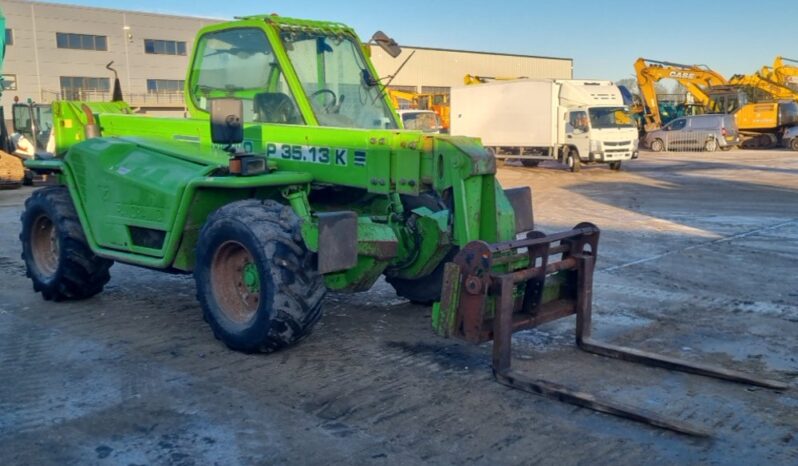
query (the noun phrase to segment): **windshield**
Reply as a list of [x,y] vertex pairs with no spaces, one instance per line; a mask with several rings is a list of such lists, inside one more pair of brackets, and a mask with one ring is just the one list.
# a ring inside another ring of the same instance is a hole
[[636,127],[635,123],[627,109],[624,107],[609,107],[607,108],[592,108],[588,110],[590,118],[591,127],[594,129],[619,128]]
[[396,129],[397,124],[391,110],[385,102],[382,87],[370,73],[358,43],[349,36],[329,36],[317,31],[282,31],[281,36],[284,46],[305,91],[320,125],[325,126],[370,129]]
[[425,132],[439,132],[442,126],[438,115],[433,112],[406,112],[401,115],[404,126],[405,129],[412,130],[419,130]]

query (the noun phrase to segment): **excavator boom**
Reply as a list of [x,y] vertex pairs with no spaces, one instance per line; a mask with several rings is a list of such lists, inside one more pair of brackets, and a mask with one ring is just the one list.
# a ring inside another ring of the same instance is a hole
[[705,89],[714,86],[724,85],[728,83],[722,75],[704,66],[698,65],[687,65],[669,62],[640,58],[634,64],[638,83],[644,103],[645,130],[650,131],[658,128],[664,124],[655,87],[656,83],[662,79],[673,79],[680,83],[693,97],[697,103],[706,107],[710,104],[711,98]]

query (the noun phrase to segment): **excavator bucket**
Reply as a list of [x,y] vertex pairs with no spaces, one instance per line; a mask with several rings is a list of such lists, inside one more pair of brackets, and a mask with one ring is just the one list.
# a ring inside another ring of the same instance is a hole
[[576,342],[578,347],[587,352],[636,363],[779,390],[788,388],[784,383],[752,376],[739,372],[595,341],[591,337],[592,285],[600,232],[599,228],[589,223],[581,223],[569,231],[548,235],[536,230],[526,233],[524,239],[493,244],[477,240],[467,244],[445,268],[442,298],[433,313],[433,323],[438,333],[476,343],[493,340],[492,368],[497,381],[510,387],[691,436],[705,437],[710,435],[705,430],[640,409],[609,401],[603,401],[591,394],[572,389],[556,383],[529,377],[512,369],[512,334],[572,315],[576,316]]

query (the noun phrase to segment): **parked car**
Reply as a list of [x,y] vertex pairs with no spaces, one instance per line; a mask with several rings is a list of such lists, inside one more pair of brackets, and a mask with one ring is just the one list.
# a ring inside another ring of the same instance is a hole
[[659,129],[648,133],[643,140],[644,146],[656,152],[667,150],[683,150],[690,151],[701,150],[712,152],[718,149],[729,150],[739,145],[741,141],[733,115],[723,114],[709,114],[705,115],[686,116],[676,119]]
[[785,146],[786,147],[794,151],[798,151],[798,126],[794,126],[786,129],[782,137],[782,140]]

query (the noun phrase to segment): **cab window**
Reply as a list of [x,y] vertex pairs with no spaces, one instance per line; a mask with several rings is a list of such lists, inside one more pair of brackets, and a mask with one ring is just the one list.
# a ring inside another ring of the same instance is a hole
[[677,119],[672,122],[669,126],[670,126],[669,130],[674,131],[681,130],[685,128],[687,124],[687,120],[683,119]]
[[237,98],[244,102],[244,122],[296,124],[304,123],[294,98],[285,80],[284,74],[263,30],[255,28],[240,28],[208,33],[202,36],[198,42],[189,85],[191,97],[198,108],[208,111],[210,98]]
[[583,133],[589,131],[588,118],[586,111],[576,111],[570,113],[569,118],[569,128],[572,132],[577,133]]

